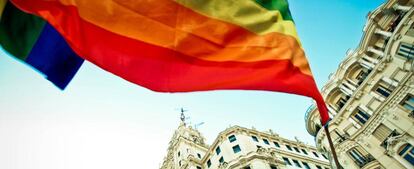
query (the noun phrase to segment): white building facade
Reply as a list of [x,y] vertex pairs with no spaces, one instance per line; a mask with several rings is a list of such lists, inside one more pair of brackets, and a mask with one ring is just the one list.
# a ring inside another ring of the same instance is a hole
[[[331,119],[329,128],[340,163],[343,168],[370,169],[388,168],[393,169],[414,168],[414,80],[413,76],[414,66],[414,0],[389,0],[367,15],[367,22],[363,30],[364,34],[357,49],[348,51],[346,57],[340,64],[336,72],[331,75],[329,81],[322,89],[322,93],[327,104]],[[320,123],[319,113],[314,105],[308,109],[305,119],[308,132],[315,137],[317,148],[322,152],[330,152],[328,141],[325,133]]]
[[165,158],[160,168],[163,169],[293,169],[297,168],[312,169],[326,169],[330,168],[329,163],[326,156],[316,151],[316,148],[305,144],[299,141],[292,141],[281,137],[271,131],[267,132],[260,132],[254,129],[249,129],[237,126],[230,127],[219,134],[211,146],[206,145],[203,136],[196,129],[186,126],[183,121],[175,132],[171,141]]

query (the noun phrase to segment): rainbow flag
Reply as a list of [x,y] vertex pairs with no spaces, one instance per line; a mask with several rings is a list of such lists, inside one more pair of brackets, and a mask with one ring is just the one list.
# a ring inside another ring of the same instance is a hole
[[298,37],[286,0],[46,0],[11,0],[14,4],[23,10],[41,17],[46,20],[63,36],[73,49],[85,59],[129,81],[153,90],[163,92],[182,92],[227,89],[262,90],[284,92],[313,97],[318,102],[323,125],[328,121],[327,109],[314,81],[306,58]]
[[0,3],[0,44],[5,50],[18,59],[33,67],[45,76],[48,80],[61,89],[65,88],[78,70],[83,62],[83,59],[77,56],[68,45],[60,34],[50,25],[40,18],[23,12],[7,1],[1,0]]

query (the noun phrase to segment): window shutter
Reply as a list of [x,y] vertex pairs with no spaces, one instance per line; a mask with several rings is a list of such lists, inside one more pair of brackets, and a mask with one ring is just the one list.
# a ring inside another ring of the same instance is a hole
[[390,135],[392,131],[387,127],[385,125],[381,124],[373,133],[374,137],[375,137],[381,142],[382,142]]

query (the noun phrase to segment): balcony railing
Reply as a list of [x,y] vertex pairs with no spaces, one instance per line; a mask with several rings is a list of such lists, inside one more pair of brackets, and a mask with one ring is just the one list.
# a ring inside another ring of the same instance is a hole
[[356,162],[357,165],[361,168],[362,168],[369,163],[375,160],[375,159],[374,157],[370,155],[367,155],[363,157],[364,158],[357,161]]
[[412,118],[414,118],[414,110],[410,112],[408,116]]

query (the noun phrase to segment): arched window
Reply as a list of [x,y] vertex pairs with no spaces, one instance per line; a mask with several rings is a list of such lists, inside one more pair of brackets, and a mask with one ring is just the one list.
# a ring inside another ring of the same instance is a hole
[[410,144],[406,144],[402,146],[401,147],[399,151],[399,155],[409,162],[412,165],[414,165],[414,147]]
[[348,100],[349,100],[350,96],[347,95],[342,92],[339,88],[335,88],[328,94],[327,98],[328,108],[332,110],[329,111],[336,111],[334,112],[329,112],[335,114],[341,110]]
[[347,82],[351,83],[350,84],[350,85],[354,85],[356,86],[361,84],[365,79],[371,71],[372,70],[367,69],[363,67],[358,63],[355,63],[349,67],[347,71],[346,78]]

